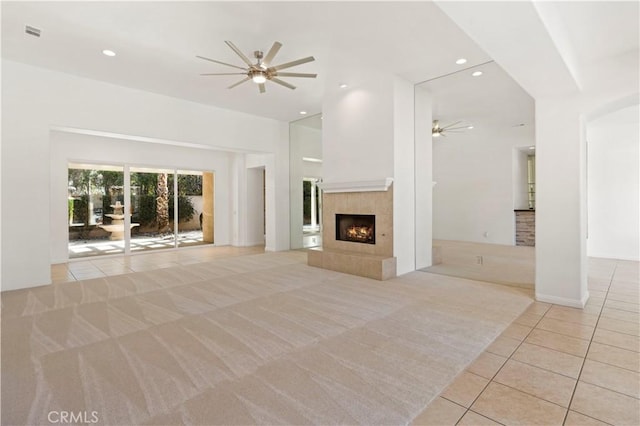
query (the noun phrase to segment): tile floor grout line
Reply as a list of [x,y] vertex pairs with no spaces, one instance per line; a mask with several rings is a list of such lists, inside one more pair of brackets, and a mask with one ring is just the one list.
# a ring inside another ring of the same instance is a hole
[[589,352],[591,345],[593,341],[602,312],[606,303],[607,298],[609,290],[613,282],[616,270],[618,266],[617,261],[616,264],[611,275],[604,299],[603,304],[601,305],[597,320],[592,334],[590,339],[578,374],[578,378],[571,394],[571,397],[569,401],[568,410],[563,421],[563,425],[565,424],[567,419],[568,413],[571,408],[575,395]]
[[[629,333],[622,331],[617,330],[613,330],[601,327],[600,329],[605,330],[611,332],[615,332],[621,334],[627,335],[628,336],[632,336],[638,338],[640,338],[640,335],[636,334]],[[607,318],[605,317],[605,319],[609,319]],[[634,322],[629,322],[632,323]]]
[[[470,409],[470,407],[465,414],[466,416],[466,413],[471,412],[484,418],[494,422],[503,426],[505,426],[505,424],[497,421],[487,416]],[[461,420],[462,418],[456,423],[457,425]],[[464,418],[464,415],[463,416]]]
[[[612,426],[616,426],[615,424],[609,423],[605,421],[598,419],[594,417],[569,408],[567,412],[567,417],[569,412],[573,412],[589,418],[601,423]],[[566,417],[563,423],[563,426],[565,421],[566,423]]]
[[[591,341],[599,344],[613,347],[617,349],[620,349],[632,352],[639,353],[639,352],[634,351],[624,347],[618,346],[608,343],[603,343],[599,341],[593,341],[593,340]],[[604,330],[610,332],[612,332],[609,330]],[[633,337],[637,337],[639,336],[635,336]],[[623,333],[618,333],[621,334]],[[633,336],[632,334],[631,336]]]
[[[636,324],[639,322],[637,321],[630,321],[625,319],[621,319],[615,318],[608,316],[604,316],[604,318],[614,320],[626,322],[634,324]],[[625,311],[617,310],[620,312],[628,312],[630,311]],[[638,315],[640,319],[640,314],[638,314]]]
[[[570,379],[577,380],[577,377],[568,376],[568,375],[551,370],[548,369],[543,367],[538,366],[534,364],[516,359],[512,359],[510,358],[506,361],[510,360],[530,366],[544,371],[562,376]],[[563,352],[559,352],[564,354],[566,354]],[[541,346],[536,345],[536,346],[541,347]],[[560,351],[555,351],[558,352]]]
[[604,387],[604,386],[589,382],[583,381],[583,383],[586,383],[592,386],[594,386],[607,391],[628,397],[633,398],[637,400],[640,400],[640,398],[612,389]]

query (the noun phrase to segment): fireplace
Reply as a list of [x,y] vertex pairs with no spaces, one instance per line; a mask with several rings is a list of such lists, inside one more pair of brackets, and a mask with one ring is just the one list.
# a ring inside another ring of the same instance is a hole
[[336,240],[367,244],[375,244],[375,215],[336,214]]
[[386,280],[396,276],[397,262],[393,249],[393,193],[392,178],[376,181],[333,183],[322,183],[323,194],[322,198],[323,236],[323,247],[308,250],[308,265],[379,280]]

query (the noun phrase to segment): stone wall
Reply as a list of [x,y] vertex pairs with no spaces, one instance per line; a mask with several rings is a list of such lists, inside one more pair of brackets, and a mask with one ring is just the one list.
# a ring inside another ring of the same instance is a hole
[[516,230],[516,246],[535,246],[535,210],[515,210]]

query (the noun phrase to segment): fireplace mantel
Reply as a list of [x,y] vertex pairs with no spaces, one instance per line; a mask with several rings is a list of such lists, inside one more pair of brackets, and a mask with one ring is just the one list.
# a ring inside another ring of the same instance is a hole
[[358,192],[387,191],[393,182],[393,178],[387,178],[383,179],[370,181],[342,182],[323,182],[317,184],[325,193],[337,193]]

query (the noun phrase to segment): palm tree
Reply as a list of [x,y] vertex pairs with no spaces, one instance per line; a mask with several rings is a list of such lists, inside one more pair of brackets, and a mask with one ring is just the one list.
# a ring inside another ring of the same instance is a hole
[[157,179],[157,186],[156,209],[158,228],[159,233],[171,232],[171,228],[169,225],[169,194],[167,182],[168,177],[166,173],[159,173]]

